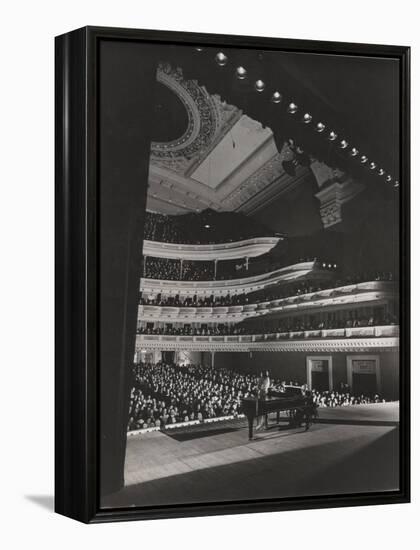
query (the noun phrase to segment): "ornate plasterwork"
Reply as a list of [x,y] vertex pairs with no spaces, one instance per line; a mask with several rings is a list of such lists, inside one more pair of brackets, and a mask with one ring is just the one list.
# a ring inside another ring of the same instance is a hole
[[321,339],[308,341],[298,340],[275,342],[219,342],[209,341],[205,342],[189,341],[176,341],[162,338],[155,340],[143,335],[138,335],[136,339],[136,348],[141,349],[156,349],[168,351],[178,351],[187,349],[191,351],[211,351],[218,352],[222,351],[237,352],[265,351],[272,352],[306,352],[310,353],[329,352],[364,352],[373,350],[382,351],[397,351],[399,347],[399,337],[369,338],[365,338],[322,340]]
[[280,179],[285,173],[282,164],[290,151],[286,143],[281,150],[274,155],[266,162],[256,170],[238,187],[224,198],[225,203],[233,210],[237,209],[258,193]]
[[190,165],[206,154],[226,126],[230,127],[231,119],[236,117],[241,112],[235,107],[227,104],[221,100],[219,96],[209,94],[206,89],[194,80],[184,80],[181,68],[174,69],[168,64],[160,64],[157,73],[157,80],[176,94],[183,104],[187,112],[188,118],[188,127],[184,134],[177,139],[166,143],[151,142],[151,163],[165,167],[180,173],[185,173]]
[[224,201],[229,207],[229,209],[236,210],[248,200],[254,196],[260,191],[285,174],[281,164],[282,160],[281,154],[277,152],[270,160],[260,167],[238,187],[227,196]]
[[347,202],[353,199],[359,192],[363,190],[363,185],[357,182],[340,170],[328,166],[323,163],[314,160],[311,164],[311,169],[321,190],[315,195],[320,202],[320,209],[321,219],[325,229],[342,222],[342,206]]
[[322,162],[316,160],[312,160],[310,167],[313,173],[317,183],[320,189],[336,182],[344,182],[347,178],[346,174],[342,171],[336,168],[331,167]]
[[363,189],[363,185],[359,184],[350,178],[341,182],[335,182],[320,191],[315,196],[320,200],[320,211],[322,222],[325,229],[342,221],[342,206],[347,202],[351,200]]

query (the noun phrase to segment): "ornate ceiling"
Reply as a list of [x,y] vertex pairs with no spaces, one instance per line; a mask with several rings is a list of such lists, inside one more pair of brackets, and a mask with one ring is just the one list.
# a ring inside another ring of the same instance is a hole
[[[307,178],[313,177],[309,168],[297,167],[295,177],[285,173],[281,163],[291,154],[287,144],[278,152],[272,131],[245,115],[241,110],[221,100],[219,96],[210,94],[194,80],[185,80],[181,69],[173,69],[169,64],[160,64],[157,75],[158,82],[176,96],[185,109],[188,121],[177,138],[164,142],[152,142],[147,206],[148,210],[168,214],[179,214],[212,208],[217,211],[240,211],[247,214],[252,214],[283,193],[300,184]],[[168,116],[168,135],[173,136],[175,121]]]

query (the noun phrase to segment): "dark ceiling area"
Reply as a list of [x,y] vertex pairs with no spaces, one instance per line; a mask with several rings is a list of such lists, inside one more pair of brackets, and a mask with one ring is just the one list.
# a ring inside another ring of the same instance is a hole
[[[351,261],[359,271],[371,269],[393,270],[398,260],[398,225],[399,191],[377,173],[380,167],[395,180],[399,178],[400,147],[399,140],[399,68],[397,60],[363,57],[306,54],[207,47],[200,48],[176,46],[169,48],[167,60],[183,69],[184,78],[196,80],[212,94],[217,94],[228,103],[242,109],[245,114],[271,128],[279,151],[286,139],[291,138],[309,155],[333,168],[339,168],[364,185],[364,190],[345,209],[345,221],[327,230],[322,228],[318,199],[314,196],[318,189],[314,177],[312,184],[297,189],[289,196],[282,196],[254,217],[276,231],[287,233],[290,246],[324,255],[329,251],[338,259]],[[223,65],[218,64],[214,57],[221,51],[227,56],[227,62]],[[277,104],[270,100],[274,91],[282,93],[282,100]],[[298,107],[297,113],[291,115],[286,107],[293,101]],[[238,67],[246,68],[246,78],[238,79],[236,71]],[[322,121],[326,126],[325,132],[316,132],[316,123]],[[312,115],[311,124],[305,124],[302,119],[305,112]],[[332,129],[339,135],[335,141],[328,140],[328,134]],[[263,81],[265,87],[259,92],[254,88],[257,80]],[[357,148],[359,154],[354,158],[348,153],[351,147]],[[344,150],[338,145],[343,138],[350,144]],[[361,164],[360,155],[367,155],[369,163]],[[376,169],[369,169],[368,164],[375,161]]]
[[[218,94],[229,103],[235,105],[251,117],[272,129],[278,142],[291,137],[309,153],[318,159],[340,168],[362,180],[367,180],[384,188],[385,178],[377,176],[377,170],[371,171],[360,163],[360,155],[365,155],[394,179],[399,179],[399,85],[397,60],[367,57],[304,54],[222,48],[227,60],[226,65],[220,66],[214,58],[221,48],[210,47],[198,48],[177,46],[168,50],[168,58],[182,67],[186,78],[195,79],[211,93]],[[270,99],[275,90],[282,94],[282,103],[274,104]],[[297,113],[292,115],[287,112],[287,106],[291,101],[298,105]],[[246,68],[246,78],[238,79],[235,71],[239,67]],[[315,124],[320,121],[326,125],[326,130],[321,134],[315,131]],[[311,124],[303,124],[302,119],[303,113],[310,113],[313,118]],[[256,91],[254,85],[257,80],[263,80],[264,88],[260,93]],[[351,147],[356,147],[360,154],[355,158],[350,157],[348,152]],[[339,135],[334,142],[329,141],[328,134],[331,129]],[[339,143],[343,138],[350,144],[345,151],[340,149]]]
[[177,95],[171,91],[168,87],[157,81],[155,94],[154,115],[152,129],[152,139],[154,142],[165,143],[181,138],[188,128],[188,114],[184,105]]
[[319,98],[320,102],[330,107],[332,120],[336,123],[337,129],[369,157],[398,177],[399,108],[398,62],[390,59],[372,58],[364,58],[348,56],[290,54],[279,54],[279,62],[290,75],[303,82],[306,87],[314,92],[314,98]]

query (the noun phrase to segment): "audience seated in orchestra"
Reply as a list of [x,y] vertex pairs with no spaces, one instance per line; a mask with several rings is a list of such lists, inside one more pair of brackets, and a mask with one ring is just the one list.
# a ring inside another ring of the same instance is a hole
[[379,403],[386,401],[377,393],[371,396],[362,394],[360,395],[354,395],[349,391],[319,391],[313,388],[312,393],[312,398],[315,404],[320,407],[336,407],[362,404]]
[[[141,363],[133,367],[134,383],[131,391],[128,430],[135,430],[156,427],[164,429],[167,425],[183,422],[196,421],[232,416],[236,417],[241,411],[241,399],[257,395],[259,384],[259,375],[251,373],[239,373],[233,370],[224,368],[212,368],[202,365],[183,365],[160,363],[155,364]],[[313,402],[320,407],[334,407],[383,402],[384,400],[379,394],[369,395],[354,395],[346,388],[333,391],[320,391],[312,389]],[[271,384],[276,387],[290,385],[306,387],[296,381],[285,382],[271,377]]]
[[129,430],[157,426],[164,427],[169,424],[194,420],[200,420],[230,415],[237,415],[242,397],[248,396],[255,392],[258,385],[258,376],[237,373],[227,369],[213,369],[200,365],[179,366],[170,364],[159,363],[155,365],[147,364],[140,364],[134,367],[135,381],[131,394]]

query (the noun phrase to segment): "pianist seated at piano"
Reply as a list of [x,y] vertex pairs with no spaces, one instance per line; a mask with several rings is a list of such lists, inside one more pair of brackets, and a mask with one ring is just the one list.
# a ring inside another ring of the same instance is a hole
[[[271,383],[270,379],[269,370],[260,373],[260,377],[258,385],[257,400],[266,400],[269,392]],[[266,421],[264,415],[257,416],[257,424],[256,429],[258,430],[262,428]]]
[[261,399],[266,399],[267,396],[270,389],[271,384],[269,371],[267,370],[265,371],[260,373],[260,377],[258,387],[258,398]]
[[277,423],[279,422],[281,410],[288,413],[290,425],[296,427],[300,426],[304,423],[306,431],[308,430],[314,416],[316,416],[316,406],[313,401],[312,394],[307,385],[288,385],[284,382],[277,385],[271,385],[269,370],[260,373],[256,398],[244,398],[242,402],[243,411],[248,420],[249,434],[249,439],[253,438],[254,426],[253,428],[254,420],[256,420],[255,430],[268,429],[268,415],[273,412],[277,412]]

